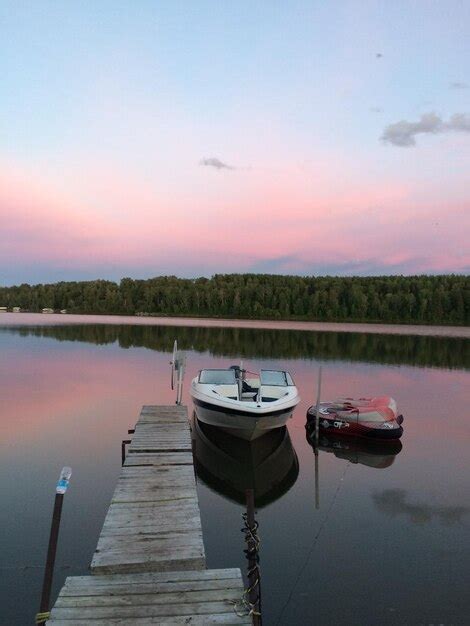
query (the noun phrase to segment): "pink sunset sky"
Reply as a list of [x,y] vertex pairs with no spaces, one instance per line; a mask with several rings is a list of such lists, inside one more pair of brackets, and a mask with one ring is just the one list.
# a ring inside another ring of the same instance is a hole
[[278,6],[263,1],[220,6],[207,2],[181,6],[175,3],[102,2],[99,7],[6,2],[1,10],[6,23],[2,74],[4,141],[0,151],[0,284],[131,276],[141,278],[163,274],[194,276],[225,272],[249,272],[352,275],[468,272],[470,268],[469,230],[470,222],[470,43],[470,10],[464,4],[357,2],[322,4],[296,2]]

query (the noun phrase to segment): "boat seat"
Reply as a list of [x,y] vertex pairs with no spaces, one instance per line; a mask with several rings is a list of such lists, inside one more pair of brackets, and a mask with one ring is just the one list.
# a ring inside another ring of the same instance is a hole
[[242,393],[242,400],[247,400],[252,401],[256,400],[258,393],[256,389],[256,393],[250,392]]
[[242,394],[247,393],[257,393],[258,391],[258,389],[250,386],[247,382],[243,380],[242,383]]

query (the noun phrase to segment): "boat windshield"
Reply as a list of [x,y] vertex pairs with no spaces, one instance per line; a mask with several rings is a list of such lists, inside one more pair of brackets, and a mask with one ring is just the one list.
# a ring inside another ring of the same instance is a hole
[[208,369],[204,370],[201,370],[199,376],[199,383],[205,384],[226,385],[231,385],[236,383],[235,371],[232,369],[228,370],[220,369]]
[[284,371],[266,370],[261,370],[260,376],[260,380],[262,385],[273,386],[288,386],[295,385],[289,373]]

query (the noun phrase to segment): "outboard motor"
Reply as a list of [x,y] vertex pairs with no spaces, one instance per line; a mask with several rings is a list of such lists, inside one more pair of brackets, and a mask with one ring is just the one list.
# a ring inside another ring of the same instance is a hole
[[233,365],[228,368],[231,369],[235,371],[235,376],[238,380],[239,379],[243,376],[241,376],[242,371],[239,365]]
[[241,368],[237,365],[233,365],[228,368],[234,370],[235,374],[235,377],[237,381],[238,389],[238,399],[240,400],[242,399],[243,389],[243,385],[242,372]]

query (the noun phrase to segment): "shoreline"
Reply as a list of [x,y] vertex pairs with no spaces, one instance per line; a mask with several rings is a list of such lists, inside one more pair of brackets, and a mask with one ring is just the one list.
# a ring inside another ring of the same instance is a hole
[[295,330],[315,332],[336,332],[426,336],[458,338],[465,338],[470,339],[470,327],[462,326],[440,326],[397,324],[390,324],[343,322],[320,322],[277,320],[259,320],[211,318],[177,317],[151,317],[104,315],[25,313],[0,313],[0,328],[24,326],[36,326],[89,324],[116,325],[120,324],[146,326],[168,326],[222,328],[236,328],[278,330]]

